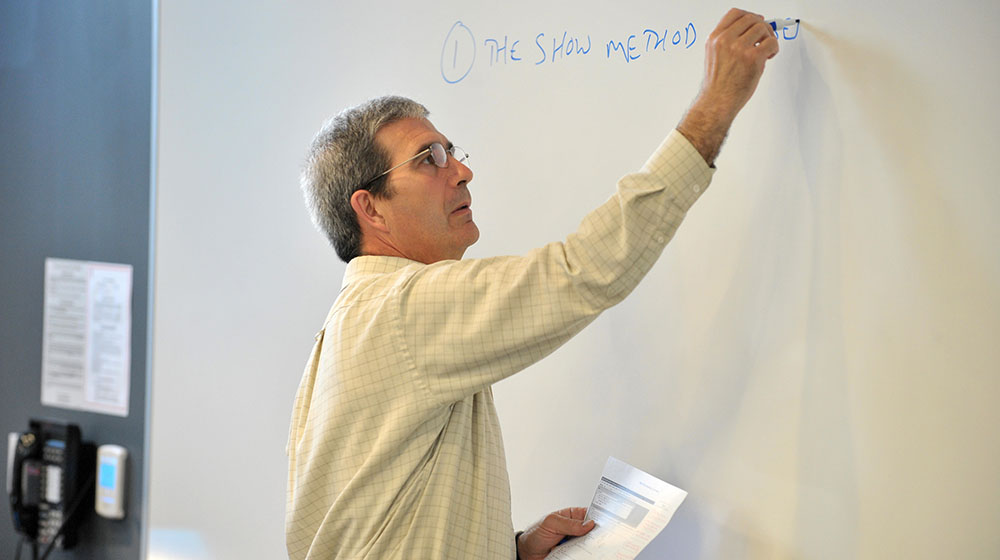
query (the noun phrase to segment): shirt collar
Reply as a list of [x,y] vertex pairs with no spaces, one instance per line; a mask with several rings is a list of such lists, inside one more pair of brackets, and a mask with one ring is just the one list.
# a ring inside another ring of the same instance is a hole
[[425,266],[420,263],[406,258],[385,256],[359,256],[351,260],[347,265],[344,276],[342,285],[342,289],[346,287],[353,282],[362,278],[369,276],[392,273],[412,265],[416,265]]

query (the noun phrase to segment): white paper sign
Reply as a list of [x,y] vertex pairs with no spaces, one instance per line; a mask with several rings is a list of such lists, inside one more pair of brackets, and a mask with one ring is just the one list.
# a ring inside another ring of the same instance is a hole
[[120,416],[128,416],[130,369],[132,268],[128,265],[46,258],[43,328],[42,405],[90,411]]
[[600,559],[633,560],[649,542],[664,529],[688,493],[613,457],[609,457],[586,517],[595,521],[596,525],[588,534],[568,541],[555,548],[547,558],[551,560],[596,560]]

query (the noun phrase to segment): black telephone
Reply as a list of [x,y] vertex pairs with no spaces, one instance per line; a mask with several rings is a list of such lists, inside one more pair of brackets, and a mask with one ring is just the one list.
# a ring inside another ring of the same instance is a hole
[[46,556],[53,546],[67,549],[73,547],[77,540],[77,528],[86,510],[78,512],[85,496],[93,493],[95,455],[96,451],[92,443],[82,441],[79,426],[46,421],[30,420],[28,431],[17,435],[14,451],[10,456],[9,472],[11,513],[15,530],[31,543],[37,553],[37,545],[48,545]]

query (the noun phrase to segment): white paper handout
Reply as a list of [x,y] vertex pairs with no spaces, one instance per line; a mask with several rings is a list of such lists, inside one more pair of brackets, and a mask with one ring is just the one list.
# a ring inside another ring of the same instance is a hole
[[595,521],[596,527],[585,535],[566,542],[555,548],[547,558],[551,560],[630,560],[636,557],[653,538],[663,530],[686,496],[686,492],[613,457],[609,457],[585,519]]
[[48,258],[45,263],[45,285],[43,327],[42,385],[41,400],[44,405],[124,416],[128,416],[130,367],[132,271],[131,265]]

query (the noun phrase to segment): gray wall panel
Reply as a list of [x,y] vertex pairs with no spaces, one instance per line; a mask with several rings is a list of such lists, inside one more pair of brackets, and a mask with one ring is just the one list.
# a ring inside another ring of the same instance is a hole
[[[124,521],[107,521],[92,514],[92,501],[84,502],[90,511],[78,548],[53,553],[50,558],[138,559],[142,553],[142,502],[147,356],[147,324],[149,255],[152,4],[147,2],[69,3],[0,2],[0,341],[0,432],[26,430],[28,418],[45,418],[79,424],[86,441],[121,444],[130,450],[128,511]],[[125,263],[133,266],[132,332],[129,416],[125,418],[41,406],[40,388],[44,263],[46,257]],[[7,511],[0,523],[0,557],[12,556],[17,540]]]

